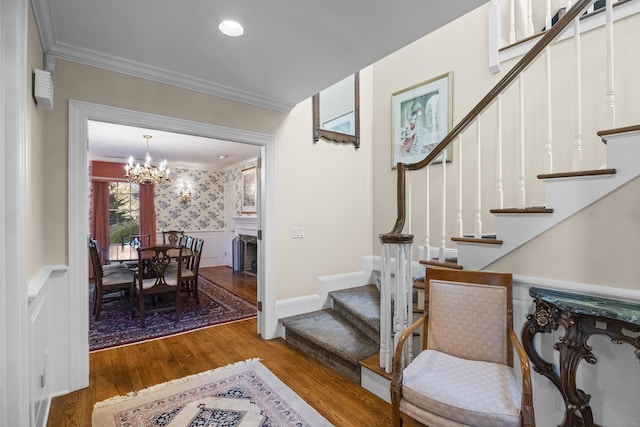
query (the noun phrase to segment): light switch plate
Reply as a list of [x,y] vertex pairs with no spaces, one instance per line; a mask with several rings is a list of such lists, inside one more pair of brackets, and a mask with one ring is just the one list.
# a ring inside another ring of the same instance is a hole
[[300,239],[304,238],[304,236],[305,232],[304,227],[292,227],[292,238],[295,239]]

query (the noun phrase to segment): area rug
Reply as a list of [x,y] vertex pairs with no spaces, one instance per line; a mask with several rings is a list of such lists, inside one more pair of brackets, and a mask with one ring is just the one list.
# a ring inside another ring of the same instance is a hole
[[[180,319],[176,324],[174,318],[176,313],[172,310],[163,312],[150,313],[145,316],[146,328],[141,328],[138,315],[131,317],[130,302],[128,297],[103,305],[99,322],[95,321],[93,316],[89,313],[90,322],[89,327],[89,343],[91,351],[100,350],[122,345],[130,344],[190,331],[206,327],[248,318],[256,316],[256,307],[227,290],[204,277],[200,275],[198,284],[200,304],[196,304],[194,297],[185,295],[182,299],[182,311]],[[89,294],[90,302],[88,309],[92,310],[93,286],[91,286]]]
[[305,426],[315,427],[332,426],[329,422],[282,382],[257,359],[250,359],[230,365],[161,384],[123,396],[118,396],[95,404],[92,416],[92,427],[162,426],[169,427],[199,426],[208,427],[218,426],[231,427],[268,427]]

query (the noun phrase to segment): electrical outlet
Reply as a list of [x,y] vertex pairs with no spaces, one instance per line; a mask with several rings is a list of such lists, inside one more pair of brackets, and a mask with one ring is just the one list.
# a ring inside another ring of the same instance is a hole
[[295,239],[303,239],[305,235],[305,232],[304,227],[292,227],[292,238]]

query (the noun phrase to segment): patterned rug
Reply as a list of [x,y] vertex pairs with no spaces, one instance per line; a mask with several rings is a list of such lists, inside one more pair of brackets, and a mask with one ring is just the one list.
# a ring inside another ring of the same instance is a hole
[[[146,328],[141,328],[138,315],[131,319],[130,302],[128,297],[103,305],[99,321],[95,321],[90,312],[89,339],[90,350],[92,351],[164,337],[210,326],[248,318],[256,316],[256,307],[200,275],[198,284],[200,304],[196,305],[195,298],[184,295],[182,299],[182,311],[179,323],[174,321],[175,312],[173,310],[162,312],[150,313],[145,316]],[[93,287],[91,285],[89,295],[90,300],[89,309],[92,310]]]
[[209,371],[161,384],[123,396],[119,396],[97,403],[94,407],[92,418],[92,427],[158,426],[171,427],[197,426],[252,427],[269,427],[304,426],[317,427],[332,426],[329,422],[297,395],[256,359],[252,359]]

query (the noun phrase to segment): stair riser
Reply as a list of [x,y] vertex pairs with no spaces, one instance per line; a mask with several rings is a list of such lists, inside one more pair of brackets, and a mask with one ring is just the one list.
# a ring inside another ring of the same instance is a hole
[[286,341],[295,347],[311,356],[330,368],[336,371],[356,384],[360,384],[360,366],[354,364],[334,353],[329,352],[325,349],[291,331],[286,331]]
[[336,301],[333,301],[333,309],[341,316],[364,334],[369,338],[375,342],[379,344],[380,336],[379,329],[375,329],[370,326],[363,321],[356,315],[354,315],[349,307],[340,303]]

